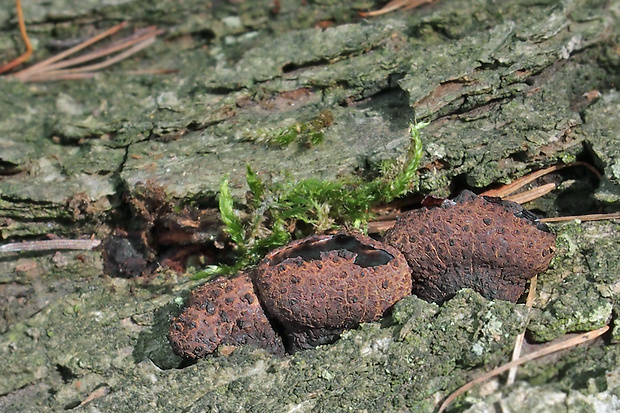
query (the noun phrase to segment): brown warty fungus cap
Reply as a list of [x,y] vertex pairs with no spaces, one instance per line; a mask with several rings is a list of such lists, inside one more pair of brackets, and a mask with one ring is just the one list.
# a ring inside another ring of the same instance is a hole
[[284,354],[284,348],[281,339],[274,331],[264,313],[256,295],[250,278],[246,274],[231,279],[221,278],[205,284],[191,292],[183,313],[174,319],[170,327],[168,337],[174,352],[186,358],[193,359],[201,358],[213,352],[219,345],[240,345],[247,344],[262,348],[274,354]]
[[425,300],[440,303],[451,297],[461,288],[472,288],[488,299],[500,299],[515,302],[524,292],[526,281],[547,268],[554,254],[555,237],[544,224],[539,223],[535,216],[515,202],[502,201],[497,198],[479,197],[469,191],[464,191],[452,201],[447,200],[440,206],[432,208],[422,208],[410,212],[385,234],[384,242],[398,249],[404,254],[411,269],[413,281],[413,293]]
[[281,324],[285,332],[288,350],[292,351],[335,341],[343,330],[357,327],[361,323],[377,320],[398,301],[411,293],[411,279],[409,269],[403,255],[395,249],[360,234],[352,233],[341,233],[334,235],[317,235],[293,242],[269,253],[261,262],[255,272],[255,282],[258,294],[268,314]]

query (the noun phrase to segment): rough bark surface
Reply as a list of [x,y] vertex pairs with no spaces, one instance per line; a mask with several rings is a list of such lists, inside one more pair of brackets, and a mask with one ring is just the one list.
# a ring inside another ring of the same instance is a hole
[[[0,77],[0,238],[3,242],[47,236],[105,236],[146,182],[182,205],[200,201],[211,207],[222,175],[229,173],[235,197],[244,199],[246,164],[275,180],[314,178],[330,180],[376,170],[381,161],[405,156],[409,145],[407,126],[412,119],[432,122],[423,132],[425,150],[417,191],[445,196],[455,187],[481,188],[496,182],[508,182],[532,170],[562,161],[588,158],[604,173],[600,187],[548,196],[534,206],[549,214],[572,213],[583,208],[616,209],[620,198],[620,93],[620,9],[617,0],[520,1],[442,0],[415,10],[362,20],[357,13],[382,6],[374,1],[148,1],[144,0],[36,1],[22,1],[37,61],[53,54],[59,40],[82,38],[126,19],[134,28],[154,24],[168,31],[152,47],[89,80],[26,84]],[[180,302],[198,282],[170,272],[142,281],[104,277],[100,251],[6,254],[0,256],[0,410],[8,412],[43,411],[279,411],[432,411],[439,400],[481,370],[485,371],[508,358],[516,335],[529,323],[530,337],[542,341],[604,325],[618,309],[619,223],[612,222],[553,225],[558,235],[556,259],[542,277],[534,309],[501,301],[488,301],[466,289],[439,307],[409,296],[397,304],[392,317],[345,333],[338,342],[281,359],[243,346],[228,357],[214,357],[186,367],[172,352],[166,338],[171,316],[180,314]],[[463,411],[474,402],[479,410],[500,404],[510,410],[523,410],[523,397],[549,407],[546,411],[584,410],[604,403],[610,411],[620,405],[620,353],[617,327],[607,343],[572,352],[551,363],[522,368],[518,387],[498,388],[492,395],[476,389],[452,410]],[[309,149],[299,140],[283,148],[270,142],[279,131],[312,121],[327,111],[333,120],[323,131],[324,140]],[[7,61],[21,50],[13,2],[0,3],[0,57]],[[167,74],[144,74],[149,70],[174,70]]]

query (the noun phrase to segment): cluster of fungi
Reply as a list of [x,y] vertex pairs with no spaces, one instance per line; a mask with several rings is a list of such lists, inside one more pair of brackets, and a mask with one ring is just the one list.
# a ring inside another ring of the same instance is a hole
[[490,300],[499,299],[515,302],[523,294],[527,280],[546,269],[554,254],[555,236],[529,212],[516,203],[476,195],[469,191],[465,191],[453,200],[445,200],[437,205],[411,211],[386,232],[382,243],[359,233],[349,232],[330,235],[316,235],[296,241],[271,252],[254,268],[232,278],[221,278],[205,284],[191,292],[184,311],[172,321],[168,337],[175,353],[189,359],[203,358],[221,346],[253,345],[279,355],[335,341],[344,330],[357,327],[360,323],[376,321],[387,313],[397,301],[412,293],[425,300],[440,303],[455,295],[461,288],[471,288]]

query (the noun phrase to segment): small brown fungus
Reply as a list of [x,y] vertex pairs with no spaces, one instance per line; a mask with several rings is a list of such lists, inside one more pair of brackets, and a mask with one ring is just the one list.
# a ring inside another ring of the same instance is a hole
[[270,252],[260,263],[255,273],[255,282],[258,294],[268,314],[281,324],[286,335],[288,350],[293,351],[331,342],[337,339],[343,330],[357,327],[360,323],[378,320],[398,301],[411,293],[411,278],[405,258],[398,250],[360,234],[339,234],[333,235],[314,235]]
[[488,299],[500,299],[515,302],[524,292],[526,281],[547,268],[554,253],[555,235],[531,213],[516,203],[488,197],[478,196],[469,191],[464,191],[452,201],[446,200],[440,206],[420,209],[410,212],[385,234],[384,242],[398,249],[404,254],[411,269],[413,284],[413,293],[426,300],[440,303],[453,296],[461,288],[472,288]]
[[175,353],[189,359],[195,359],[202,358],[216,350],[220,346],[237,346],[247,344],[262,348],[274,354],[284,354],[284,348],[280,337],[276,334],[264,313],[254,289],[250,278],[245,274],[231,279],[221,278],[208,283],[192,291],[187,301],[186,307],[182,314],[173,320],[169,330],[168,338]]

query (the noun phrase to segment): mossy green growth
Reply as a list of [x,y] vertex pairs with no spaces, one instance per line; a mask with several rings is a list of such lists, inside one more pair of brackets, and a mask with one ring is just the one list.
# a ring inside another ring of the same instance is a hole
[[310,148],[323,142],[324,138],[324,130],[333,123],[333,115],[331,111],[327,110],[323,110],[312,120],[305,122],[296,122],[289,126],[274,128],[275,129],[261,128],[251,131],[247,131],[244,135],[244,140],[259,143],[266,143],[281,147],[286,147],[294,141],[296,141],[302,146],[306,148]]
[[233,206],[234,202],[229,190],[227,176],[223,177],[220,184],[219,208],[224,228],[237,248],[239,258],[233,266],[220,265],[210,266],[193,277],[203,278],[215,275],[233,273],[247,265],[256,263],[267,251],[290,241],[292,231],[298,236],[304,236],[308,232],[322,232],[344,224],[363,231],[372,215],[371,207],[380,203],[386,203],[405,194],[414,187],[417,181],[417,170],[423,153],[420,132],[429,123],[415,123],[410,126],[411,143],[405,162],[391,161],[383,163],[379,176],[371,181],[366,181],[359,177],[353,177],[338,181],[323,181],[315,179],[308,179],[300,181],[269,184],[262,181],[251,167],[247,165],[246,180],[250,190],[249,195],[248,210],[242,219]]
[[220,194],[218,204],[221,217],[225,227],[225,230],[231,238],[231,240],[241,248],[244,248],[244,228],[243,224],[237,215],[235,214],[234,209],[232,196],[230,195],[228,183],[228,175],[225,175],[222,179],[219,186]]

